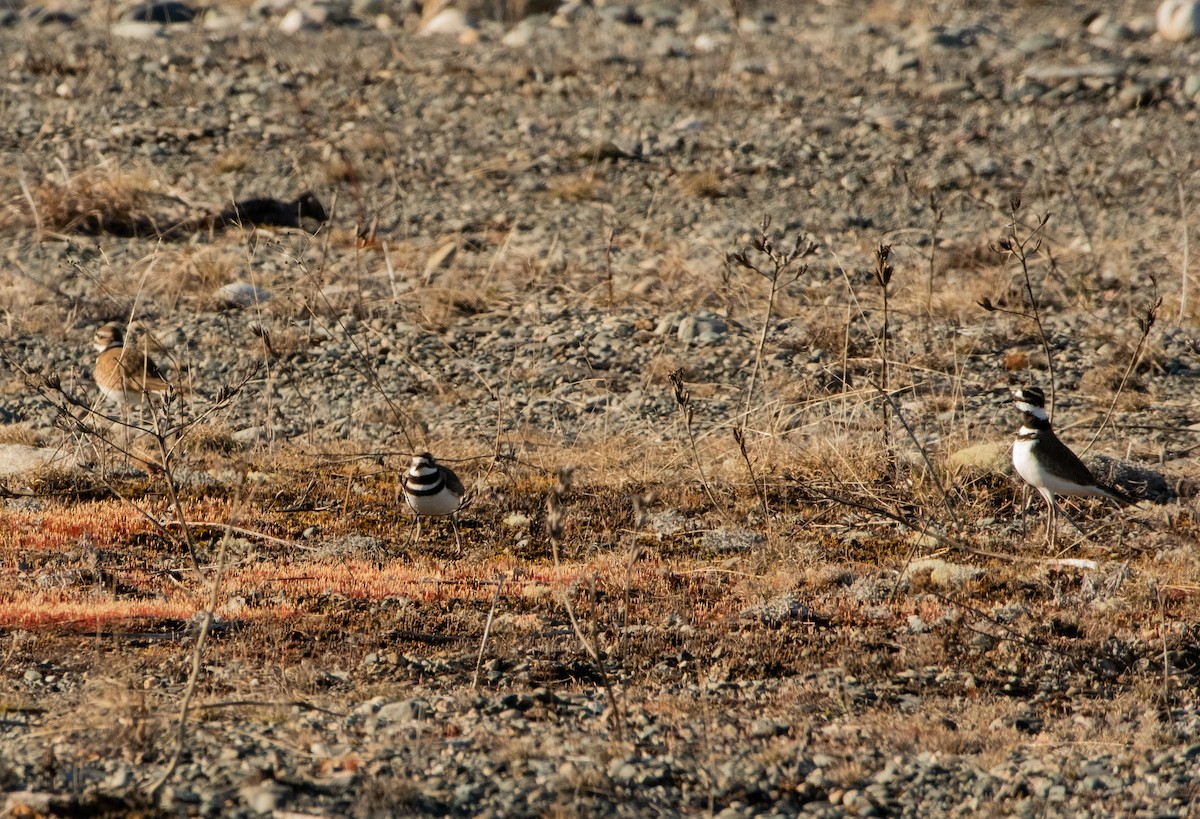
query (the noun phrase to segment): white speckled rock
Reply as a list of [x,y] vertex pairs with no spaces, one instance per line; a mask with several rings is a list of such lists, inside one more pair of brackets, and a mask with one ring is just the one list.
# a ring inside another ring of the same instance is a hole
[[423,21],[418,32],[423,36],[443,35],[460,36],[475,29],[475,23],[465,12],[456,8],[445,8]]
[[280,21],[278,25],[280,31],[285,34],[295,34],[307,27],[311,27],[315,28],[301,9],[297,8],[293,8],[286,13]]
[[234,308],[242,308],[249,307],[266,302],[272,296],[269,292],[247,282],[238,281],[226,284],[217,289],[214,294],[214,299],[221,305]]
[[1165,0],[1158,8],[1156,19],[1158,33],[1163,39],[1174,42],[1182,42],[1193,38],[1200,34],[1200,4],[1192,0]]

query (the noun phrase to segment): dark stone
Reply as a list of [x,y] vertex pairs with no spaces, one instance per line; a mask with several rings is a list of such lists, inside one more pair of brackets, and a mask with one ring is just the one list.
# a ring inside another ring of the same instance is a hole
[[168,0],[167,2],[157,2],[147,3],[134,9],[130,15],[130,20],[141,22],[166,24],[191,22],[195,19],[197,11],[185,3]]

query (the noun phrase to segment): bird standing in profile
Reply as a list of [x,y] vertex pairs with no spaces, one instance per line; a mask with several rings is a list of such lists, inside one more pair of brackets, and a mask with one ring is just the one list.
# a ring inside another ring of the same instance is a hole
[[432,455],[427,452],[413,457],[409,468],[403,476],[402,489],[407,504],[417,517],[417,529],[414,537],[420,537],[421,517],[426,516],[450,516],[457,547],[461,550],[461,539],[457,521],[457,514],[466,492],[459,477],[449,468],[436,462]]
[[1121,505],[1134,502],[1114,488],[1098,482],[1084,463],[1055,435],[1045,408],[1044,392],[1039,387],[1027,387],[1012,392],[1015,405],[1023,415],[1023,423],[1017,434],[1012,456],[1014,468],[1024,481],[1038,491],[1048,504],[1047,536],[1052,551],[1055,543],[1056,515],[1060,510],[1055,500],[1055,495],[1102,497]]
[[99,390],[105,397],[123,407],[140,404],[148,394],[158,392],[168,393],[174,389],[147,354],[125,347],[123,331],[118,323],[108,323],[97,329],[92,344],[99,354],[94,369],[94,377]]

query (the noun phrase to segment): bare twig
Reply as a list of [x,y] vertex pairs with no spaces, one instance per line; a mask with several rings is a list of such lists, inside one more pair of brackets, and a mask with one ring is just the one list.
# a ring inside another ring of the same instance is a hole
[[[731,279],[730,270],[735,266],[755,273],[768,281],[767,302],[763,316],[753,364],[746,389],[740,419],[734,430],[734,435],[746,466],[765,519],[769,514],[765,494],[756,479],[748,451],[745,432],[753,407],[754,394],[761,372],[765,347],[772,322],[776,300],[780,291],[796,281],[808,271],[808,265],[799,263],[816,252],[818,245],[802,233],[798,234],[790,247],[778,247],[770,232],[771,218],[764,215],[759,229],[752,235],[751,244],[757,255],[765,258],[769,265],[761,265],[754,260],[748,247],[726,254],[724,279]],[[676,398],[680,404],[680,385],[676,382]],[[690,412],[687,416],[690,436]]]
[[944,216],[944,210],[937,202],[934,193],[930,191],[928,204],[933,214],[933,227],[930,246],[926,300],[926,309],[927,317],[932,319],[932,306],[936,268],[936,257],[940,231]]
[[346,717],[347,713],[321,707],[305,700],[224,700],[215,702],[198,704],[191,707],[193,711],[205,711],[229,708],[248,708],[263,707],[278,708],[285,707],[317,712],[337,717]]
[[1144,316],[1137,318],[1141,335],[1133,353],[1123,373],[1120,381],[1100,425],[1095,431],[1082,452],[1090,450],[1111,419],[1117,402],[1131,374],[1141,358],[1150,333],[1157,319],[1158,312],[1163,303],[1163,298],[1155,296],[1151,305],[1147,310]]
[[[560,590],[560,599],[567,613],[573,629],[580,643],[595,665],[605,691],[612,713],[615,736],[618,742],[622,742],[624,722],[623,713],[617,700],[600,652],[598,642],[589,641],[576,615],[568,590]],[[564,533],[566,513],[564,499],[570,487],[571,473],[567,468],[559,471],[558,481],[552,488],[547,501],[547,512],[546,527],[550,538],[555,568],[561,571],[560,544]]]
[[[1176,168],[1174,175],[1180,212],[1180,220],[1182,232],[1182,254],[1181,269],[1180,302],[1176,323],[1182,323],[1186,314],[1189,292],[1190,244],[1190,236],[1187,205],[1183,182],[1178,172],[1176,160]],[[1171,158],[1175,158],[1173,148]]]
[[[173,445],[168,435],[164,430],[169,428],[168,422],[172,404],[171,397],[168,393],[167,400],[163,402],[162,413],[153,413],[153,437],[160,454],[164,482],[170,503],[175,512],[178,521],[185,522],[187,518],[181,502],[173,466]],[[183,541],[197,574],[201,574],[197,556],[197,549],[192,527],[182,526]]]
[[677,369],[668,375],[673,386],[675,399],[683,416],[685,429],[690,443],[693,457],[702,486],[714,508],[724,514],[724,507],[718,503],[705,474],[702,461],[699,454],[695,435],[692,427],[693,413],[691,405],[691,392],[683,385],[683,369]]
[[175,749],[166,767],[148,789],[148,793],[152,798],[157,794],[174,773],[185,750],[187,739],[187,724],[192,699],[194,695],[202,667],[203,654],[219,599],[221,584],[225,568],[228,545],[232,538],[232,533],[228,529],[221,541],[215,574],[211,578],[210,594],[207,607],[202,613],[201,624],[192,656],[192,667],[182,698],[177,724]]
[[240,536],[254,538],[278,545],[290,548],[295,548],[299,545],[291,541],[279,538],[260,532],[219,522],[207,521],[183,521],[178,520],[161,522],[163,527],[199,528],[206,527],[221,528]]
[[758,266],[752,259],[747,248],[728,254],[725,263],[728,268],[735,265],[758,274],[769,281],[767,304],[756,349],[755,358],[744,400],[742,423],[743,427],[753,407],[753,397],[757,381],[760,374],[765,345],[769,331],[776,298],[781,289],[795,282],[809,270],[807,263],[794,268],[797,262],[814,254],[818,247],[817,243],[810,241],[805,233],[798,234],[790,249],[781,249],[776,246],[770,234],[771,217],[764,217],[760,228],[752,237],[752,248],[771,262],[768,269]]
[[893,395],[877,384],[872,383],[874,387],[891,407],[895,416],[922,457],[929,475],[940,493],[944,504],[955,526],[961,531],[963,524],[953,507],[950,496],[941,481],[937,471],[927,451],[902,415]]
[[471,685],[472,691],[478,687],[478,681],[487,642],[503,588],[510,575],[504,574],[496,583],[496,590],[491,603],[480,644]]
[[623,588],[622,599],[621,621],[618,639],[618,656],[622,661],[626,655],[626,645],[629,615],[632,592],[633,570],[635,563],[643,556],[643,549],[635,544],[630,550],[626,566]]
[[1035,323],[1047,361],[1050,396],[1050,416],[1056,403],[1056,380],[1052,353],[1041,315],[1039,302],[1033,288],[1029,260],[1039,252],[1042,246],[1042,240],[1039,235],[1043,231],[1051,216],[1050,212],[1043,215],[1029,232],[1022,237],[1018,232],[1021,199],[1015,194],[1010,200],[1010,221],[1007,235],[992,248],[1018,260],[1022,270],[1024,289],[1028,304],[1028,312],[1009,310],[993,304],[986,296],[977,302],[986,311],[1003,313],[1031,320]]
[[889,285],[895,270],[890,261],[891,246],[880,243],[875,250],[876,266],[874,272],[876,283],[881,287],[883,306],[883,323],[881,337],[881,349],[882,393],[889,399],[883,403],[883,439],[885,451],[888,455],[889,467],[894,469],[894,452],[891,439],[891,425],[889,415],[891,404],[890,393],[889,338]]
[[741,427],[733,427],[733,435],[746,466],[754,490],[759,501],[764,520],[769,516],[769,511],[764,488],[760,486],[755,475],[753,466],[747,450],[744,432]]
[[607,299],[609,308],[614,307],[615,301],[612,263],[612,259],[616,229],[610,227],[607,234],[607,238],[605,246],[605,274],[607,289]]
[[1168,720],[1173,724],[1170,693],[1170,665],[1167,640],[1167,630],[1164,597],[1162,591],[1156,585],[1154,589],[1155,593],[1159,617],[1159,626],[1162,642],[1162,661],[1163,665],[1162,682],[1162,707],[1168,716]]

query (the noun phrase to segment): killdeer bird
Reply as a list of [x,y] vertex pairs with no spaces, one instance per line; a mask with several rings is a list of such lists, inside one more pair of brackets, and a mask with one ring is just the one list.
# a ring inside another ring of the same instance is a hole
[[416,538],[420,537],[421,517],[426,516],[451,516],[457,547],[461,549],[461,540],[457,522],[457,513],[466,492],[460,479],[451,469],[436,462],[431,454],[426,452],[413,457],[409,468],[403,477],[402,488],[407,505],[417,516]]
[[94,336],[93,345],[99,354],[94,369],[95,381],[102,394],[110,400],[122,406],[140,404],[145,396],[154,392],[170,392],[173,388],[148,355],[124,346],[124,335],[119,323],[109,323],[99,327]]
[[1047,536],[1051,549],[1054,549],[1056,512],[1061,511],[1055,500],[1055,495],[1102,497],[1119,504],[1131,503],[1132,500],[1113,488],[1099,483],[1079,458],[1054,433],[1046,410],[1044,392],[1038,387],[1027,387],[1013,392],[1014,405],[1023,413],[1023,422],[1013,447],[1013,465],[1024,481],[1038,491],[1048,504]]

